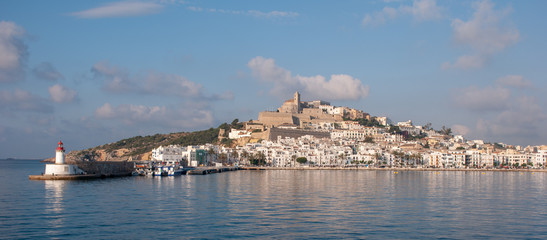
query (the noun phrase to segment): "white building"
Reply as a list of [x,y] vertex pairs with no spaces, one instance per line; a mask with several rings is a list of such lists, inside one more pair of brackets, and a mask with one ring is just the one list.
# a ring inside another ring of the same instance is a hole
[[152,160],[164,162],[168,164],[175,164],[181,162],[183,158],[186,154],[183,154],[184,150],[186,150],[185,148],[178,145],[170,145],[168,146],[161,146],[152,150]]
[[372,127],[363,127],[359,129],[343,130],[335,130],[331,131],[331,139],[357,140],[362,141],[369,137],[373,138],[372,137],[379,134],[383,134],[386,130],[382,128]]
[[247,137],[249,137],[250,139],[252,131],[248,130],[243,130],[231,129],[231,130],[228,137],[231,139],[237,139]]
[[375,118],[381,125],[386,126],[388,126],[392,124],[392,121],[387,117],[377,117]]
[[534,167],[543,167],[547,166],[545,165],[547,161],[547,149],[545,150],[538,150],[537,153],[533,154],[532,163]]
[[397,126],[402,127],[412,127],[413,125],[411,120],[409,120],[404,122],[399,122],[398,121]]

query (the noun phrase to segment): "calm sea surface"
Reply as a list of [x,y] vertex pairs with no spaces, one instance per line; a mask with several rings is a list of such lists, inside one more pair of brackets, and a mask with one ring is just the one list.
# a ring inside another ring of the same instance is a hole
[[258,238],[301,239],[320,238],[423,239],[427,238],[464,239],[492,238],[547,239],[547,173],[488,172],[408,172],[348,170],[296,171],[239,171],[201,176],[159,177],[135,177],[82,181],[29,181],[28,175],[44,172],[44,164],[38,161],[0,160],[0,238],[14,239],[33,238],[90,239],[199,238],[213,239],[224,238]]

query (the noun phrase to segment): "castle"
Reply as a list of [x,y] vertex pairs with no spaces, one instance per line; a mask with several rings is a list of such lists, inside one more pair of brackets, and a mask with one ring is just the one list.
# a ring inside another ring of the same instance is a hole
[[[299,92],[295,92],[294,97],[291,99],[285,101],[277,111],[264,111],[259,113],[258,119],[257,123],[262,123],[266,128],[277,127],[287,127],[304,128],[311,124],[334,123],[338,121],[342,121],[344,116],[351,112],[349,108],[343,107],[332,107],[329,102],[319,100],[306,102],[301,101],[301,97]],[[361,115],[356,117],[363,117],[363,112],[359,111]]]

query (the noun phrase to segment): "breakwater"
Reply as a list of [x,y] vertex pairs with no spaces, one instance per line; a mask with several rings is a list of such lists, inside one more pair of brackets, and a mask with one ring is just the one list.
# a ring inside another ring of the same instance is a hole
[[77,161],[70,163],[77,165],[81,169],[87,173],[90,174],[98,175],[102,177],[109,177],[126,176],[130,175],[134,169],[134,163],[126,161]]
[[454,169],[432,168],[394,168],[396,167],[388,168],[366,167],[361,167],[349,166],[345,167],[341,166],[329,167],[277,167],[255,166],[245,166],[239,168],[242,170],[361,170],[384,171],[446,171],[460,171],[483,172],[547,172],[547,169]]
[[238,167],[232,167],[228,166],[226,167],[202,167],[188,170],[186,173],[188,175],[203,175],[215,173],[219,173],[229,171],[235,171],[241,169]]
[[82,180],[100,178],[115,177],[130,176],[134,169],[134,162],[120,161],[73,161],[69,163],[76,166],[80,169],[84,171],[84,174],[65,175],[48,175],[44,174],[38,175],[29,175],[29,180]]

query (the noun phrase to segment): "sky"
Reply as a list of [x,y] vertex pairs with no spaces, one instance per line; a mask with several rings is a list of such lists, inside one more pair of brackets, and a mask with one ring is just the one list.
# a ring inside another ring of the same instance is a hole
[[54,156],[55,145],[61,138],[67,150],[80,150],[135,136],[207,129],[237,118],[242,121],[256,119],[260,111],[276,109],[298,90],[304,101],[325,100],[336,106],[345,106],[360,109],[374,116],[387,116],[394,122],[412,120],[415,125],[430,123],[437,129],[445,126],[471,140],[478,139],[521,146],[547,144],[547,60],[547,16],[547,0],[516,1],[417,0],[411,1],[202,1],[196,0],[174,1],[14,1],[0,1],[0,158],[46,158]]

